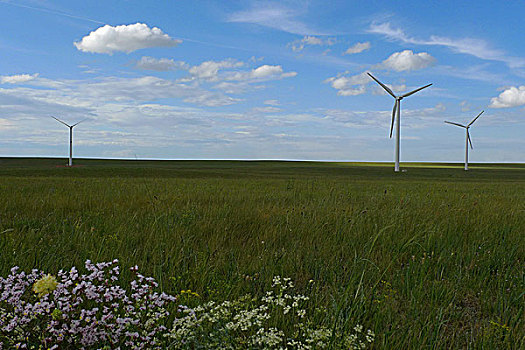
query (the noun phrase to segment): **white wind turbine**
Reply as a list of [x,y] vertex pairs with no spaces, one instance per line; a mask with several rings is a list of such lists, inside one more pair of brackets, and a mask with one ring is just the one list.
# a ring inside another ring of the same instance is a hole
[[472,124],[485,112],[481,111],[469,124],[465,125],[460,124],[458,123],[446,121],[444,122],[446,123],[458,126],[466,129],[466,136],[465,155],[465,166],[464,170],[468,172],[468,149],[469,143],[472,150],[473,148],[472,143],[470,138],[469,129]]
[[[433,84],[429,84],[402,95],[396,96],[390,88],[381,82],[369,73],[367,71],[367,74],[390,94],[394,99],[395,97],[395,102],[392,113],[392,117],[390,133],[390,138],[392,138],[393,127],[394,125],[394,120],[396,120],[396,129],[395,152],[395,171],[399,173],[400,148],[400,124],[401,110],[400,108],[402,99],[411,95],[419,91],[432,85]],[[396,113],[397,115],[397,121],[396,118]]]
[[55,117],[51,117],[53,118],[59,122],[63,124],[69,128],[69,141],[70,149],[68,166],[71,167],[73,164],[72,158],[73,150],[73,128],[80,123],[86,120],[86,119],[76,123],[77,124],[70,125],[62,121]]

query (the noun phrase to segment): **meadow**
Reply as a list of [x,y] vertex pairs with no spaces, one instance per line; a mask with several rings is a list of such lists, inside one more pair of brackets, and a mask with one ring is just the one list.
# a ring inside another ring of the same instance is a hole
[[5,276],[15,264],[26,270],[38,268],[52,273],[75,266],[82,266],[87,259],[97,262],[118,259],[123,269],[138,265],[144,274],[155,277],[163,291],[177,295],[190,289],[194,294],[180,297],[189,305],[236,298],[245,294],[262,295],[277,275],[292,278],[299,291],[309,292],[309,307],[316,312],[315,322],[340,325],[349,329],[358,323],[375,332],[374,349],[464,348],[525,349],[525,164],[471,164],[471,172],[462,171],[462,164],[401,164],[407,172],[395,174],[391,164],[252,161],[127,161],[78,159],[74,168],[56,167],[65,163],[64,159],[1,159],[0,164],[0,276]]

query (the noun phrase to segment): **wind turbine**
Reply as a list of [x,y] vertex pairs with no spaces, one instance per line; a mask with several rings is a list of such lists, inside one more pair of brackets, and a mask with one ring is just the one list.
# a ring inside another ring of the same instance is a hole
[[453,122],[445,121],[445,123],[458,126],[466,129],[466,135],[465,156],[465,166],[464,170],[466,171],[470,170],[468,168],[468,149],[469,143],[472,150],[473,148],[472,143],[470,138],[469,129],[472,124],[485,112],[481,111],[469,124],[465,125]]
[[73,164],[72,158],[73,146],[73,128],[80,123],[86,120],[86,119],[80,121],[75,124],[71,125],[68,124],[55,117],[51,117],[53,118],[59,122],[63,124],[69,128],[69,142],[70,146],[69,161],[68,165],[70,168]]
[[[382,87],[387,92],[394,98],[395,98],[395,102],[392,113],[392,117],[390,133],[390,138],[392,138],[392,134],[394,125],[394,120],[396,120],[396,129],[395,152],[395,172],[399,172],[400,146],[400,124],[401,110],[400,108],[402,99],[411,95],[419,91],[432,85],[433,84],[429,84],[402,95],[396,96],[390,88],[381,82],[369,73],[367,72],[368,75]],[[397,121],[396,118],[396,113],[397,115]]]

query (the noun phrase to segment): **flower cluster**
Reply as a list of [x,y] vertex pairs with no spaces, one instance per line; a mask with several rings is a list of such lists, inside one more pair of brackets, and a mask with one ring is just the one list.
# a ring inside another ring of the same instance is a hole
[[160,348],[167,330],[164,324],[169,314],[166,308],[167,304],[176,302],[176,297],[155,291],[159,285],[152,279],[139,274],[136,267],[132,269],[135,277],[127,291],[118,285],[119,275],[118,261],[93,264],[89,260],[85,262],[86,274],[79,274],[74,266],[70,271],[59,271],[57,278],[37,270],[27,274],[16,267],[11,270],[11,274],[5,278],[0,277],[0,348],[41,348],[42,345],[49,349],[116,348],[151,349]]
[[177,348],[186,349],[241,349],[245,348],[260,349],[317,349],[328,348],[333,340],[338,338],[340,346],[349,349],[363,349],[374,341],[374,333],[369,330],[363,333],[363,327],[358,325],[354,329],[355,333],[345,335],[323,326],[314,327],[308,317],[305,305],[309,297],[299,294],[295,294],[293,282],[288,278],[283,278],[276,276],[273,280],[272,289],[261,298],[256,298],[245,296],[233,301],[225,301],[221,303],[209,302],[192,309],[184,307],[179,307],[180,318],[175,319],[170,336]]
[[[274,277],[271,289],[261,298],[246,296],[230,301],[204,303],[194,308],[176,304],[177,298],[157,291],[158,285],[154,279],[139,274],[136,266],[131,269],[134,277],[127,289],[120,286],[118,261],[93,264],[89,259],[85,264],[86,273],[80,274],[75,267],[68,271],[59,271],[56,277],[37,270],[26,273],[14,267],[6,278],[0,277],[0,348],[51,349],[243,349],[314,349],[331,348],[364,349],[374,341],[374,335],[369,329],[366,333],[361,325],[356,326],[351,334],[344,333],[339,329],[315,326],[306,306],[309,300],[308,296],[295,293],[293,282],[288,278]],[[180,296],[200,299],[198,293],[183,289]],[[174,320],[171,329],[165,326]]]
[[35,282],[33,286],[33,291],[38,294],[39,298],[55,290],[58,283],[55,277],[49,274],[44,276]]

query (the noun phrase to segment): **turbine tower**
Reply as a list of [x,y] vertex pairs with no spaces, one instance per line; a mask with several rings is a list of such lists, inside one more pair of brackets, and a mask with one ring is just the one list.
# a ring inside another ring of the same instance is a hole
[[[400,148],[400,129],[401,107],[400,109],[402,99],[411,95],[419,91],[432,85],[433,84],[429,84],[402,95],[396,96],[390,88],[381,82],[369,73],[367,72],[368,75],[382,87],[388,93],[394,98],[395,98],[395,102],[392,113],[392,117],[390,133],[390,138],[392,138],[392,134],[394,125],[394,120],[396,120],[396,129],[395,152],[395,172],[399,172]],[[395,118],[397,113],[397,119]]]
[[70,125],[62,121],[55,117],[51,117],[53,118],[59,122],[63,124],[69,128],[69,148],[70,150],[69,155],[69,159],[68,166],[71,167],[72,167],[73,163],[72,157],[73,149],[73,128],[80,123],[86,120],[86,119],[76,123],[77,124]]
[[453,122],[445,121],[445,123],[458,126],[466,129],[466,135],[465,156],[465,166],[464,170],[466,171],[470,170],[468,168],[468,149],[469,143],[472,150],[473,148],[470,136],[469,131],[470,126],[485,112],[481,111],[469,124],[465,125]]

